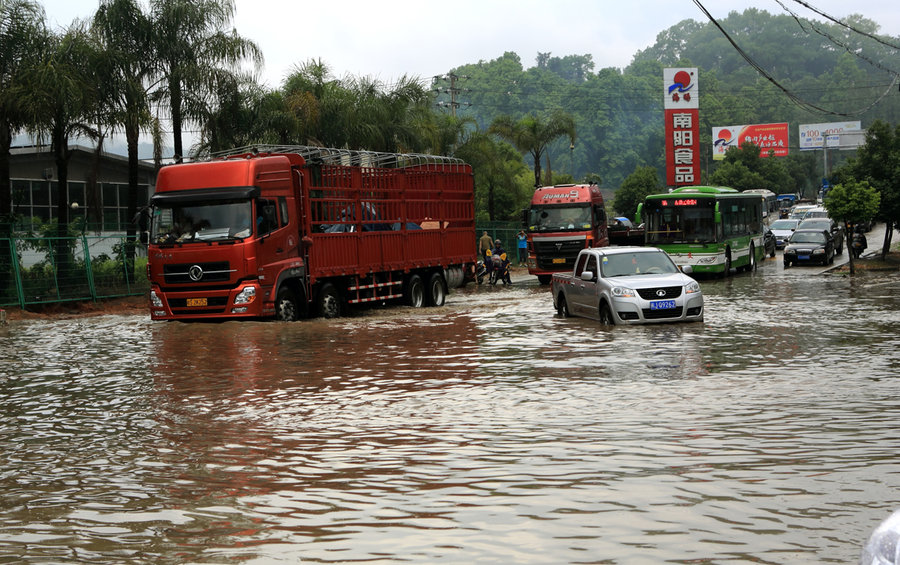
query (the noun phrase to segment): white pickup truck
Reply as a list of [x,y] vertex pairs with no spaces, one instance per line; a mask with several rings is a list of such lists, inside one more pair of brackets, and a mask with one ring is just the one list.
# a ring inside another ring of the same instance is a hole
[[651,247],[605,247],[583,249],[577,258],[572,273],[555,273],[550,281],[554,305],[560,316],[580,316],[597,320],[604,324],[637,324],[680,321],[704,321],[703,297],[699,284],[689,276],[692,268],[685,266],[681,271],[664,251]]

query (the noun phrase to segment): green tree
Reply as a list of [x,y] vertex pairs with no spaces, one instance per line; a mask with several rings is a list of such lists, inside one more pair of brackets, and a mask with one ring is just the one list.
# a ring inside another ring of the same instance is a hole
[[95,133],[89,122],[92,109],[96,103],[96,93],[93,64],[95,60],[92,51],[93,47],[86,32],[81,26],[73,25],[63,34],[50,34],[46,36],[42,54],[39,63],[29,68],[16,92],[27,115],[28,128],[37,139],[49,140],[56,167],[57,199],[56,217],[58,237],[56,255],[60,278],[68,277],[72,261],[67,241],[69,220],[68,165],[71,154],[68,143],[71,137],[83,136],[93,137]]
[[491,135],[481,132],[474,132],[456,152],[455,156],[464,160],[472,166],[476,185],[476,215],[485,210],[488,221],[514,220],[528,201],[531,193],[518,180],[528,171],[520,155],[509,144],[495,140]]
[[43,9],[36,3],[29,0],[1,0],[0,5],[0,296],[8,287],[12,274],[11,249],[8,243],[1,240],[11,236],[13,223],[10,171],[10,151],[14,135],[27,124],[28,117],[21,106],[20,85],[24,75],[30,72],[27,68],[36,62],[47,34],[45,26]]
[[[824,203],[830,217],[846,225],[850,225],[867,220],[875,216],[879,208],[881,196],[877,190],[869,185],[868,181],[848,181],[848,182],[835,185],[828,193]],[[852,230],[845,230],[847,250],[851,249],[852,237]],[[855,274],[853,253],[849,253],[850,274]]]
[[791,184],[791,179],[782,161],[774,157],[761,157],[759,147],[752,143],[744,143],[739,148],[733,147],[726,152],[723,163],[709,176],[709,182],[714,185],[727,186],[740,191],[751,189],[767,189],[777,194],[782,191],[782,188]]
[[195,119],[201,116],[205,97],[213,95],[218,84],[218,74],[239,71],[239,64],[247,59],[260,66],[263,60],[261,51],[255,43],[228,29],[234,13],[234,2],[230,0],[152,0],[150,4],[150,17],[152,21],[154,57],[161,80],[160,89],[155,93],[158,99],[166,100],[171,118],[175,160],[180,162],[184,154],[182,144],[182,130],[185,119]]
[[656,169],[648,166],[638,168],[626,178],[621,187],[616,191],[613,206],[614,211],[631,219],[635,218],[638,205],[643,202],[646,196],[663,192]]
[[566,135],[572,145],[576,136],[574,119],[571,115],[561,110],[556,110],[544,115],[530,114],[517,121],[507,115],[497,116],[488,131],[508,141],[522,154],[529,153],[534,163],[534,188],[541,186],[541,161],[549,144]]
[[[156,68],[152,22],[135,0],[104,0],[93,17],[91,29],[99,50],[103,53],[104,79],[110,82],[113,99],[105,101],[110,105],[109,123],[116,129],[121,128],[125,135],[128,164],[128,194],[127,215],[129,219],[137,215],[139,163],[138,145],[141,132],[156,130],[155,121],[150,111],[150,91],[154,88],[152,81]],[[129,240],[126,252],[125,275],[130,281],[134,275],[133,264],[135,250],[133,244],[137,231],[134,225],[129,224],[126,232]]]
[[867,181],[880,195],[880,205],[874,217],[886,223],[885,236],[882,248],[882,258],[886,256],[890,249],[893,230],[895,225],[900,225],[900,125],[892,129],[888,124],[879,120],[871,124],[867,130],[865,143],[857,151],[857,157],[849,161],[845,169],[838,172],[836,176],[846,183],[845,176],[860,181]]

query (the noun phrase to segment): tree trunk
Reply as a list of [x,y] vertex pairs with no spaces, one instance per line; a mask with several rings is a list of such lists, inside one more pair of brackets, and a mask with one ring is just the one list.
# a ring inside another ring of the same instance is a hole
[[137,228],[131,220],[137,215],[137,204],[139,165],[138,153],[139,127],[135,124],[126,126],[126,137],[128,157],[128,195],[126,240],[124,244],[125,250],[125,278],[128,283],[134,283],[135,242],[137,235]]
[[885,235],[882,250],[882,261],[886,260],[887,254],[889,253],[892,239],[893,225],[893,221],[885,221]]
[[61,127],[52,133],[52,145],[56,167],[57,189],[57,206],[56,210],[57,220],[57,238],[53,246],[57,277],[57,292],[59,296],[66,297],[66,285],[71,284],[73,277],[74,259],[72,255],[72,246],[68,236],[69,218],[68,169],[68,139]]
[[13,230],[12,203],[12,194],[10,176],[10,150],[12,139],[12,133],[8,123],[4,120],[0,125],[0,297],[7,296],[6,290],[11,287],[12,277],[12,250],[11,243],[8,238],[11,238]]
[[182,95],[180,87],[180,82],[177,78],[173,78],[169,83],[172,126],[173,132],[174,157],[175,163],[181,163],[184,155],[182,141]]

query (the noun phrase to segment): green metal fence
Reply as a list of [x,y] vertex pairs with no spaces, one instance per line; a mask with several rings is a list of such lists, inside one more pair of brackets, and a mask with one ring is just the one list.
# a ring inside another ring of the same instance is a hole
[[496,222],[485,222],[476,224],[476,246],[477,244],[477,238],[481,236],[484,231],[488,232],[492,239],[500,239],[504,247],[508,251],[514,251],[517,245],[516,235],[522,228],[521,222]]
[[76,237],[17,237],[0,239],[0,306],[17,306],[23,309],[31,305],[59,302],[96,300],[144,294],[149,288],[146,272],[146,258],[140,245],[125,236],[82,236]]

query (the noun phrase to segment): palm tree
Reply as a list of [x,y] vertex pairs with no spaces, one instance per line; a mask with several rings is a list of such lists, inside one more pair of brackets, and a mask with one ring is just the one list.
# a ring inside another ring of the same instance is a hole
[[[0,240],[11,237],[12,231],[12,198],[10,176],[10,150],[14,136],[26,123],[16,90],[25,69],[34,62],[40,52],[41,45],[47,33],[44,21],[44,12],[40,5],[30,0],[0,0]],[[0,297],[7,287],[11,279],[12,252],[8,244],[0,243]]]
[[76,23],[61,35],[51,33],[44,38],[44,50],[39,63],[28,68],[24,74],[23,81],[13,89],[13,94],[19,97],[23,109],[28,117],[26,128],[38,139],[49,139],[56,166],[57,191],[57,236],[56,255],[58,275],[64,281],[68,275],[71,264],[69,243],[67,239],[69,219],[68,164],[70,158],[69,139],[74,136],[94,137],[95,133],[89,122],[91,111],[96,101],[96,94],[92,63],[92,46],[86,31]]
[[[138,145],[141,132],[154,130],[154,120],[151,114],[149,92],[155,87],[151,81],[157,68],[153,47],[153,28],[151,20],[145,15],[135,0],[103,0],[94,16],[91,28],[99,50],[103,55],[98,64],[107,87],[109,110],[108,121],[116,129],[121,128],[125,135],[128,161],[128,218],[134,218],[137,213],[138,181],[139,171]],[[127,231],[126,260],[125,276],[131,281],[133,273],[135,226],[129,224]]]
[[575,138],[575,127],[574,118],[569,114],[560,110],[555,110],[545,117],[535,114],[527,115],[517,122],[507,115],[502,115],[495,118],[488,131],[508,141],[523,154],[529,153],[533,159],[534,169],[535,188],[541,186],[541,159],[550,144],[565,135],[573,145]]
[[152,0],[150,5],[153,25],[155,56],[159,63],[158,73],[162,80],[160,90],[155,93],[157,99],[167,101],[172,122],[175,159],[180,162],[183,156],[182,135],[183,124],[186,120],[203,118],[204,99],[215,95],[222,73],[237,72],[241,62],[249,58],[258,66],[262,64],[262,52],[255,43],[225,29],[231,23],[235,3],[231,0]]

